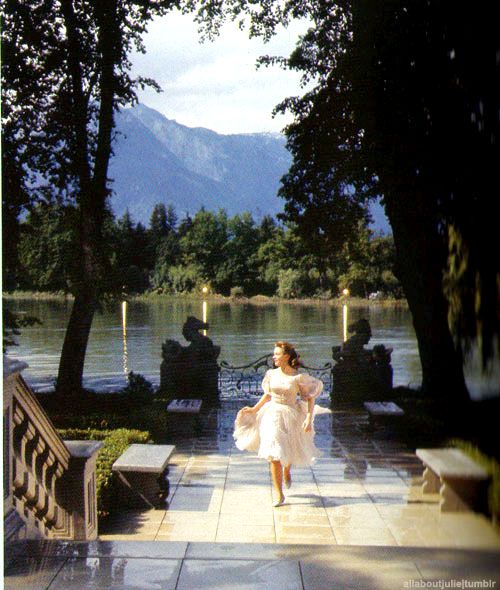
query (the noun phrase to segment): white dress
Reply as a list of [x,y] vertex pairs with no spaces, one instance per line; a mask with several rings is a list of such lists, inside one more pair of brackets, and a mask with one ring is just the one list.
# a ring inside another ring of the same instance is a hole
[[[321,453],[314,443],[314,426],[310,432],[304,432],[302,426],[307,414],[307,400],[319,396],[323,388],[322,381],[303,373],[288,375],[278,368],[268,370],[261,384],[265,394],[269,394],[272,398],[260,408],[257,413],[239,412],[236,418],[233,437],[239,450],[257,452],[259,457],[269,460],[280,460],[283,465],[307,466],[312,464]],[[329,409],[315,406],[314,413],[331,413]]]

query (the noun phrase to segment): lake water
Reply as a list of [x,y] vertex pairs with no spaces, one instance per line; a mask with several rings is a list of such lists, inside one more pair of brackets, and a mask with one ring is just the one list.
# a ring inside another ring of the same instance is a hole
[[[309,366],[320,366],[332,360],[331,346],[343,344],[344,323],[343,309],[324,305],[297,305],[289,303],[247,304],[208,302],[206,312],[210,328],[207,334],[221,349],[219,359],[234,365],[244,365],[272,351],[276,340],[287,340],[295,344],[304,363]],[[182,336],[182,326],[188,315],[203,318],[203,302],[168,298],[161,300],[128,303],[125,331],[123,326],[122,309],[120,304],[95,316],[86,357],[84,384],[88,387],[99,390],[109,390],[124,387],[129,370],[140,373],[158,386],[160,377],[161,345],[167,339],[176,339],[183,345],[188,344]],[[43,325],[24,329],[18,338],[19,346],[10,348],[10,356],[29,363],[29,367],[23,374],[29,383],[38,390],[52,388],[57,369],[65,331],[71,308],[71,302],[37,301],[9,301],[10,308],[37,316],[43,321]],[[347,325],[362,317],[369,320],[372,330],[369,347],[381,343],[393,348],[392,361],[395,385],[420,386],[421,372],[415,335],[409,311],[405,309],[372,305],[365,308],[348,309]]]

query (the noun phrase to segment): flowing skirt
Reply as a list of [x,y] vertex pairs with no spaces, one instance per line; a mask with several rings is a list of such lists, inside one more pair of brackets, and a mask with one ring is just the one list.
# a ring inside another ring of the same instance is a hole
[[[322,454],[314,443],[314,426],[310,432],[303,432],[302,426],[307,414],[307,403],[298,400],[293,406],[278,403],[272,400],[265,404],[257,413],[238,412],[235,422],[235,427],[233,435],[237,448],[257,453],[259,457],[269,460],[279,460],[284,465],[307,466],[312,464]],[[330,413],[330,410],[315,405],[314,415],[322,413]]]

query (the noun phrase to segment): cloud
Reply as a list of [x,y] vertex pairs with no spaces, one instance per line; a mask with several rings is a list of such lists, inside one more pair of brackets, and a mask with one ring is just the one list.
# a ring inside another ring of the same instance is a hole
[[185,125],[206,127],[221,133],[233,133],[281,130],[289,119],[280,116],[273,120],[271,113],[275,105],[287,96],[301,93],[299,75],[276,67],[256,69],[256,59],[262,54],[279,55],[288,55],[294,46],[299,34],[305,30],[305,23],[298,23],[288,30],[282,29],[276,37],[266,44],[259,39],[251,39],[233,23],[225,25],[219,37],[213,42],[200,43],[196,25],[190,16],[175,12],[152,22],[145,37],[146,53],[133,56],[133,74],[153,77],[164,90],[160,95],[148,89],[139,93],[140,101]]

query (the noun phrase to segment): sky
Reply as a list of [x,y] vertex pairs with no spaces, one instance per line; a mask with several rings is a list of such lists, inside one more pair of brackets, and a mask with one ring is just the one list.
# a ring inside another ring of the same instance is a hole
[[293,49],[299,34],[307,30],[304,23],[295,23],[287,29],[281,28],[271,42],[265,43],[260,39],[248,39],[248,34],[233,23],[226,24],[216,40],[202,43],[192,16],[173,12],[166,16],[152,21],[144,38],[146,54],[135,54],[132,58],[132,74],[154,78],[164,90],[159,94],[150,89],[139,91],[139,101],[181,124],[191,127],[204,127],[223,134],[262,132],[279,132],[291,120],[289,116],[278,115],[273,119],[272,110],[284,97],[302,94],[299,74],[281,69],[277,66],[256,69],[256,58],[264,54],[288,56]]

